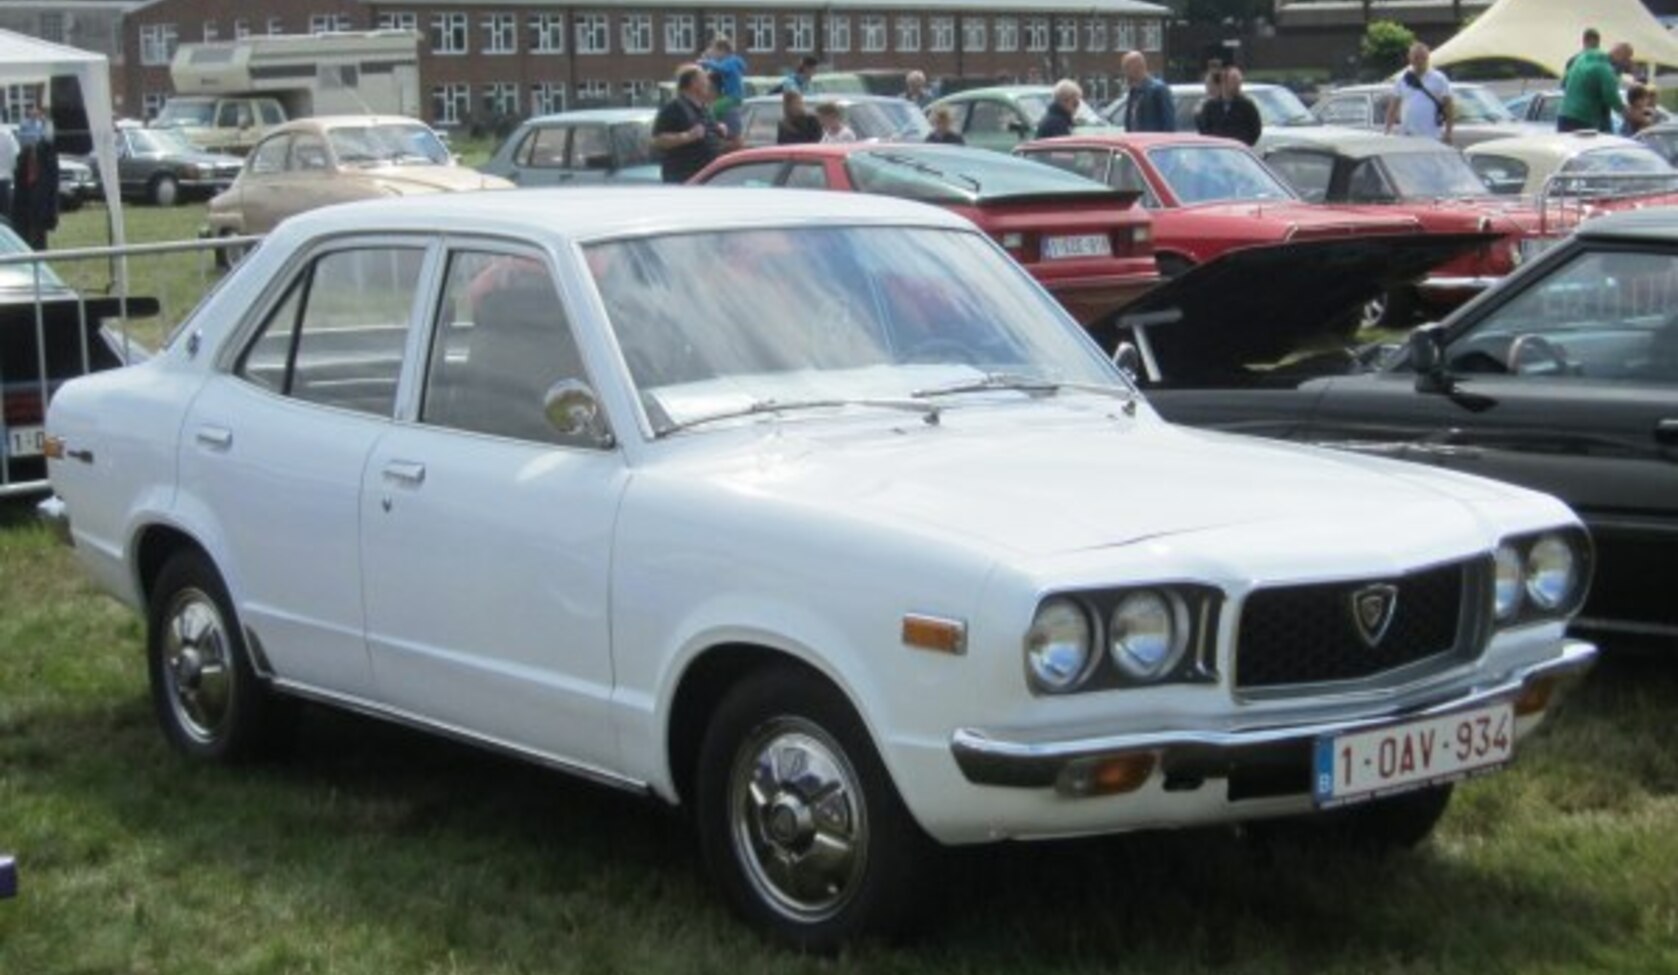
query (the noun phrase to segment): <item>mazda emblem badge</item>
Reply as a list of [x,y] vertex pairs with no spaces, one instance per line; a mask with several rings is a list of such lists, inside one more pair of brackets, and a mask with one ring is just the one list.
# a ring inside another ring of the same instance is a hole
[[1397,587],[1389,584],[1373,584],[1354,591],[1350,597],[1350,608],[1355,628],[1366,646],[1373,648],[1379,645],[1384,638],[1396,614],[1398,592]]

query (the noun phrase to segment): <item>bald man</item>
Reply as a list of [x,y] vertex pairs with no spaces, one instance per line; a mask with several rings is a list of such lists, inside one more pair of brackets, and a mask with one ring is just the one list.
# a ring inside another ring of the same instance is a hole
[[1127,92],[1123,115],[1125,130],[1133,132],[1175,132],[1175,109],[1169,87],[1149,73],[1145,57],[1140,51],[1131,51],[1122,58],[1121,67],[1127,83]]
[[1417,42],[1410,48],[1407,68],[1396,82],[1384,129],[1390,134],[1396,125],[1402,134],[1450,142],[1453,134],[1454,116],[1450,83],[1444,74],[1430,66],[1431,51],[1425,44]]

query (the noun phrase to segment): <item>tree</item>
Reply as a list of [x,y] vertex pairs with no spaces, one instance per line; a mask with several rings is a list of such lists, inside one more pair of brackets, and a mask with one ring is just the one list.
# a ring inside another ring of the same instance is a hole
[[1361,42],[1362,61],[1367,68],[1379,75],[1387,75],[1399,70],[1406,61],[1409,49],[1415,41],[1414,33],[1401,24],[1390,21],[1375,21],[1368,26]]

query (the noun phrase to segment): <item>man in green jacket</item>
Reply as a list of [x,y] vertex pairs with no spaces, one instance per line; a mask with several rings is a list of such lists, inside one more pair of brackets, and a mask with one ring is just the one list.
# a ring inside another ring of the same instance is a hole
[[[1564,97],[1557,123],[1558,132],[1592,129],[1599,132],[1613,132],[1612,112],[1623,112],[1624,108],[1619,89],[1619,81],[1610,56],[1597,49],[1586,49],[1576,57],[1564,80]],[[1632,53],[1630,45],[1622,42],[1613,49],[1612,55],[1629,63]]]

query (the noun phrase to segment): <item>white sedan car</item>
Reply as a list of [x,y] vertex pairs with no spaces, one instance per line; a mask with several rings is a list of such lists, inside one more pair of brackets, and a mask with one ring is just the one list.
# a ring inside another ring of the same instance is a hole
[[1454,781],[1501,766],[1596,651],[1563,635],[1587,588],[1592,549],[1572,512],[1550,496],[1420,466],[1183,429],[1164,423],[1051,297],[971,224],[940,210],[877,196],[684,189],[591,190],[385,200],[325,209],[283,223],[145,365],[70,382],[52,402],[47,424],[54,497],[42,509],[102,585],[146,613],[152,695],[165,735],[188,756],[225,761],[252,756],[285,734],[295,698],[327,702],[468,740],[691,808],[706,860],[735,909],[778,939],[820,950],[912,918],[929,843],[960,844],[1294,817],[1298,827],[1385,845],[1420,842],[1444,811]]

